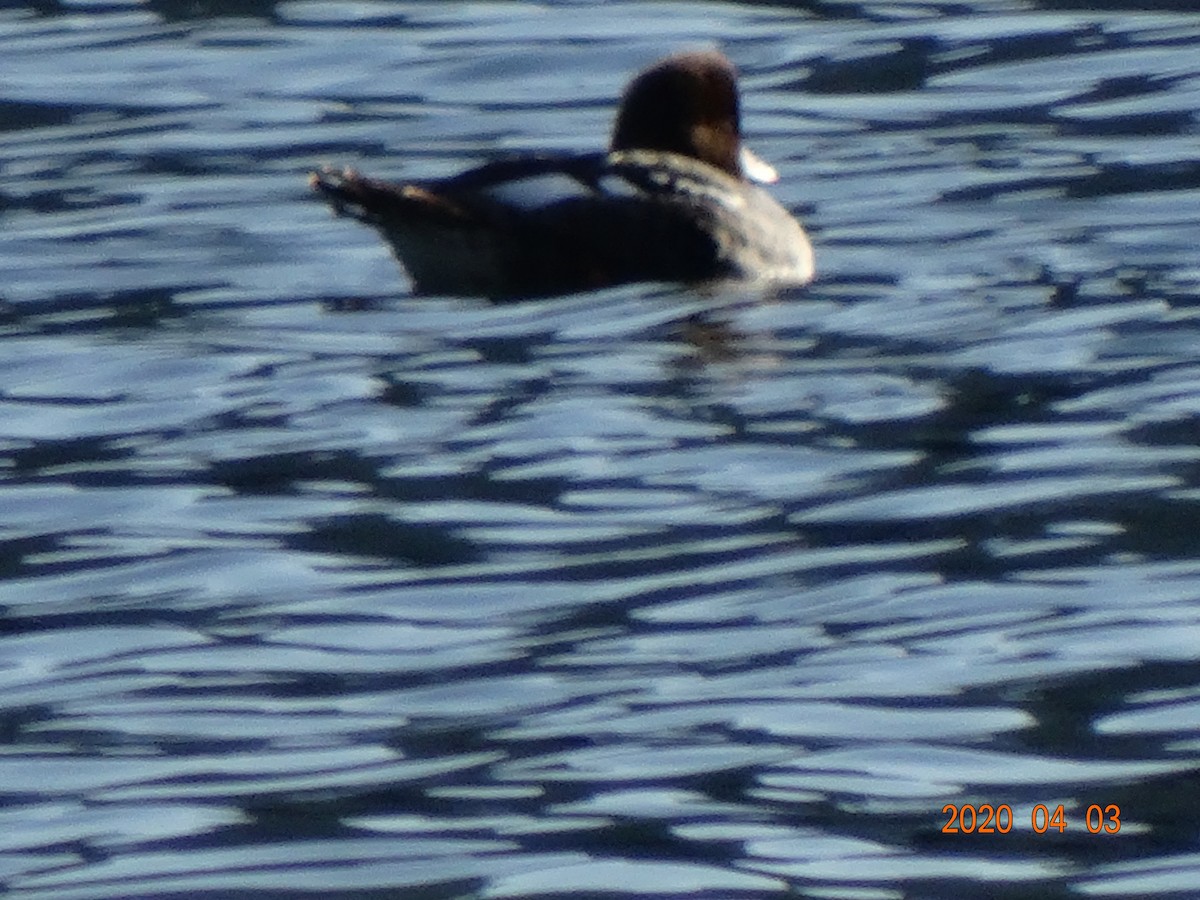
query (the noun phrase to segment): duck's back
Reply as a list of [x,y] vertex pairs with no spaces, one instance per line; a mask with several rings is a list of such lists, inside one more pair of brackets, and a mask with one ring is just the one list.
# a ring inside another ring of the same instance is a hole
[[492,163],[448,180],[403,185],[362,178],[351,172],[319,172],[315,185],[348,211],[379,228],[407,270],[418,293],[488,294],[493,297],[550,295],[637,281],[697,281],[728,277],[804,282],[812,277],[812,251],[800,225],[766,193],[707,164],[672,153],[636,150],[583,156],[529,157]]

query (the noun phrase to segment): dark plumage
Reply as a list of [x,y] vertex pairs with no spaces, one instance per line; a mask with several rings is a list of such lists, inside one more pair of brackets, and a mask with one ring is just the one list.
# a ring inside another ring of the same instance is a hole
[[445,180],[397,184],[366,178],[349,169],[314,172],[311,182],[340,211],[347,212],[378,228],[408,271],[418,292],[515,297],[557,294],[635,281],[664,280],[692,282],[726,277],[804,283],[813,277],[812,250],[800,225],[764,191],[748,181],[745,173],[774,175],[772,170],[742,149],[736,76],[728,59],[714,50],[670,55],[636,77],[624,94],[608,153],[540,155],[501,160]]

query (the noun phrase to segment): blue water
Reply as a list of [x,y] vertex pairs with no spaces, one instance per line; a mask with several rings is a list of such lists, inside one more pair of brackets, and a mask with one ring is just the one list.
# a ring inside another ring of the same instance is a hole
[[[739,898],[1195,898],[1200,876],[1200,135],[1200,15],[1179,3],[861,0],[799,7],[713,3],[159,3],[9,3],[0,15],[0,893],[12,898]],[[464,298],[418,298],[376,234],[331,212],[305,185],[310,169],[331,162],[392,178],[434,178],[513,150],[601,148],[625,79],[664,51],[717,42],[743,71],[745,131],[783,178],[772,190],[812,231],[819,281],[781,294],[649,284],[504,307]],[[985,807],[1010,810],[1011,829],[980,833]]]

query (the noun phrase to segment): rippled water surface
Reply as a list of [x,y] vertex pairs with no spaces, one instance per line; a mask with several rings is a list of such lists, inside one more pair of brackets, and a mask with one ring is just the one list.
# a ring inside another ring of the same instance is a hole
[[[1200,15],[1186,3],[942,0],[803,4],[50,2],[0,10],[0,893],[16,898],[337,897],[1079,898],[1196,897],[1200,870]],[[513,150],[600,148],[625,79],[664,50],[718,42],[743,71],[746,132],[783,175],[774,192],[811,227],[821,278],[785,294],[651,284],[502,307],[458,298],[417,298],[377,237],[308,193],[307,171],[329,161],[392,177],[435,177]],[[1011,811],[1011,829],[984,831],[986,807]]]

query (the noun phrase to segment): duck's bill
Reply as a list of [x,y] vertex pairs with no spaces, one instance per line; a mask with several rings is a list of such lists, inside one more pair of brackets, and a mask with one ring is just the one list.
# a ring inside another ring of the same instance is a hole
[[775,168],[744,146],[740,150],[740,163],[744,176],[749,180],[761,183],[773,183],[779,181],[779,176]]

